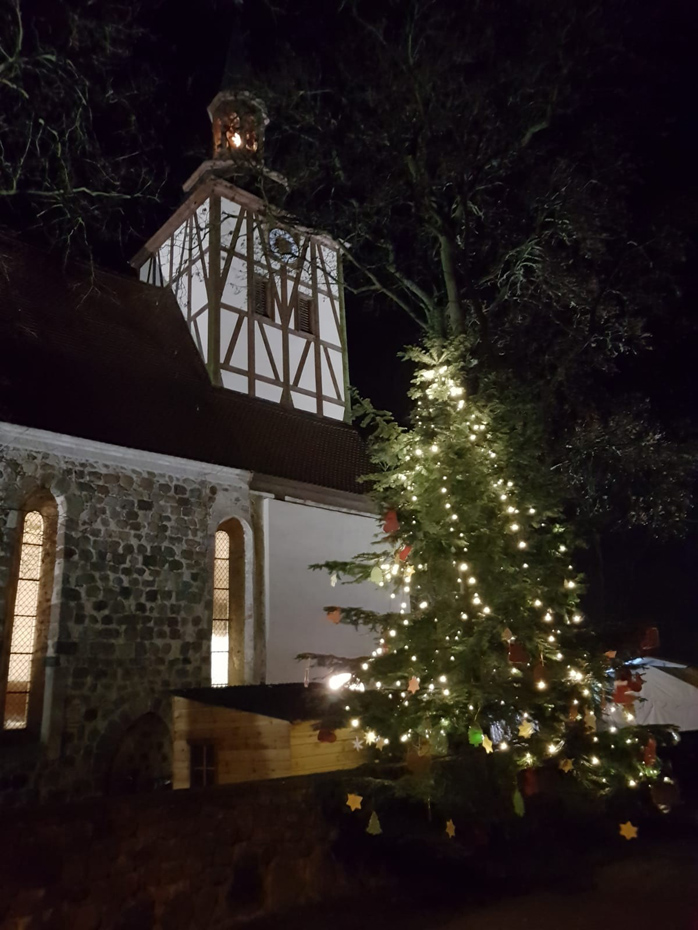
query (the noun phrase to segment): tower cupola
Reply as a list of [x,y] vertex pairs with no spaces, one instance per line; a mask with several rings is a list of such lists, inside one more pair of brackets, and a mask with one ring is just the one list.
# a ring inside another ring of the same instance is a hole
[[249,92],[224,89],[219,92],[208,107],[208,112],[212,122],[213,144],[212,157],[215,162],[223,161],[246,166],[252,161],[262,163],[262,158],[265,128],[269,121],[264,103]]

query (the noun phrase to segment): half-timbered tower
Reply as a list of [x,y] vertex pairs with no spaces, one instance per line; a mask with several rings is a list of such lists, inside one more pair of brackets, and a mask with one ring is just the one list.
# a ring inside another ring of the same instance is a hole
[[234,184],[237,179],[265,172],[262,160],[265,127],[268,121],[264,104],[245,91],[223,89],[209,106],[212,128],[212,159],[205,161],[184,186],[189,195],[177,212],[146,244],[133,261],[143,281],[172,289],[214,385],[334,419],[345,419],[348,381],[341,262],[337,243],[327,236],[314,234],[279,214],[267,203]]

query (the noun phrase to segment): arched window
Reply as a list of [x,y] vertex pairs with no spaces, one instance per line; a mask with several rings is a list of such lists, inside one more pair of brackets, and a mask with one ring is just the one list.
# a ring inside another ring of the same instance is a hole
[[216,687],[242,683],[244,679],[244,617],[245,609],[244,586],[244,535],[242,526],[238,520],[232,519],[222,524],[215,535],[213,583],[213,606],[211,652],[211,684]]
[[54,501],[44,499],[36,509],[27,509],[22,516],[14,574],[9,588],[8,613],[5,631],[1,683],[2,727],[4,731],[31,729],[40,723],[44,673],[44,664],[55,553],[56,510]]

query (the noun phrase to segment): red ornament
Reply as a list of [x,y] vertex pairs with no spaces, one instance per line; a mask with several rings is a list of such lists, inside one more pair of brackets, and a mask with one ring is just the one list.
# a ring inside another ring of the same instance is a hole
[[391,509],[385,514],[385,518],[383,526],[383,531],[387,534],[393,534],[399,530],[399,523],[396,511]]
[[332,743],[336,742],[337,738],[336,734],[333,730],[325,729],[320,729],[318,733],[318,741],[322,743]]
[[327,619],[335,624],[339,624],[341,620],[341,609],[337,607],[327,612]]
[[628,681],[628,686],[630,691],[637,692],[641,691],[644,683],[642,676],[638,674],[633,674],[635,675],[631,675]]
[[651,766],[655,764],[657,760],[657,753],[656,751],[657,747],[656,740],[652,737],[650,737],[644,749],[643,760],[645,765]]
[[524,796],[529,797],[539,793],[538,775],[536,770],[530,768],[524,770],[521,774],[521,791]]
[[515,665],[522,664],[526,664],[529,660],[529,656],[522,644],[513,641],[508,644],[508,658],[510,663]]
[[657,627],[648,627],[644,632],[640,645],[641,652],[649,652],[658,649],[660,645],[660,641],[659,632]]
[[405,545],[398,553],[399,559],[404,562],[408,557],[412,549],[411,545]]
[[632,706],[636,697],[634,695],[631,691],[629,682],[625,681],[617,681],[614,686],[613,699],[616,704],[627,706]]

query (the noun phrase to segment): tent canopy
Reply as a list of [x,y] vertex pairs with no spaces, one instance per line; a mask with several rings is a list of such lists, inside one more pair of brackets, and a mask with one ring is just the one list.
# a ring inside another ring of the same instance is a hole
[[623,706],[611,703],[604,712],[605,721],[610,725],[622,727],[632,724],[647,725],[672,725],[683,731],[698,730],[698,670],[676,663],[654,658],[642,658],[629,661],[628,666],[642,678],[643,684],[632,712],[634,719],[628,720]]

